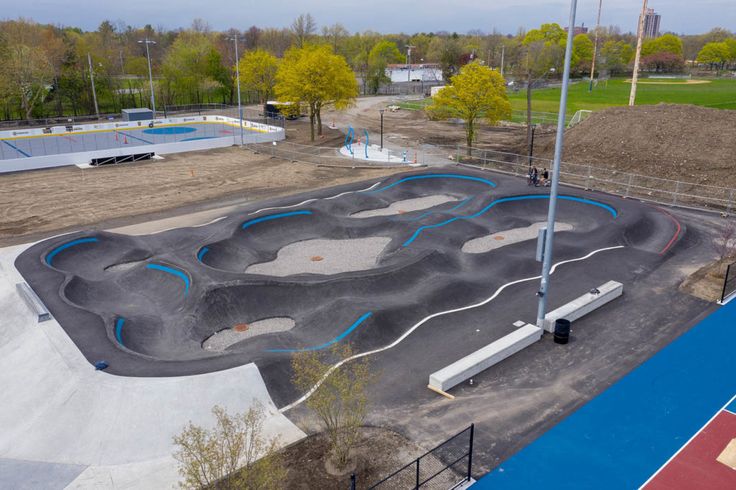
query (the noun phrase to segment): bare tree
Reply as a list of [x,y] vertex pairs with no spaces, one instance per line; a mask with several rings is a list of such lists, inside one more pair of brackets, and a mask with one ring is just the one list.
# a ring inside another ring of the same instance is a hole
[[336,468],[344,470],[349,460],[350,450],[354,447],[367,412],[367,388],[374,378],[367,357],[350,360],[353,356],[353,351],[349,345],[342,346],[337,344],[329,351],[333,362],[339,362],[343,364],[336,368],[316,351],[306,351],[295,354],[292,361],[294,376],[293,381],[298,390],[312,394],[306,401],[307,407],[313,410],[322,423],[329,439],[332,461]]
[[315,19],[308,13],[299,15],[293,22],[291,26],[291,30],[296,38],[295,41],[296,47],[302,48],[312,35],[316,32],[317,26]]
[[212,411],[216,419],[216,426],[211,430],[189,423],[182,432],[174,437],[174,443],[178,448],[173,457],[179,462],[179,472],[185,480],[179,484],[184,488],[198,489],[202,488],[233,489],[254,489],[263,490],[278,489],[286,474],[285,468],[277,452],[278,439],[266,440],[263,435],[264,410],[259,403],[244,413],[231,416],[221,407],[215,406]]
[[713,241],[713,249],[718,255],[720,260],[736,258],[736,221],[730,220],[725,223],[717,227],[716,237]]

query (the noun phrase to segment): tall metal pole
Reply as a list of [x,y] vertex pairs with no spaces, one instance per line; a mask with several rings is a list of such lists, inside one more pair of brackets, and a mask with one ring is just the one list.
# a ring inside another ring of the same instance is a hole
[[232,39],[235,45],[236,78],[237,86],[238,109],[240,130],[240,146],[242,147],[244,143],[243,115],[241,101],[241,92],[240,81],[239,66],[238,43],[238,38],[237,33]]
[[91,83],[95,112],[97,119],[100,117],[97,99],[94,78],[93,68],[90,53],[88,53],[88,61],[90,73]]
[[502,77],[504,74],[505,53],[505,45],[502,45],[501,62],[500,69],[500,73]]
[[647,0],[643,0],[643,5],[641,14],[639,20],[637,44],[632,82],[631,92],[630,93],[629,106],[634,106],[635,104],[639,71],[644,29],[645,18],[647,6]]
[[560,171],[560,166],[564,141],[565,120],[570,73],[570,69],[576,12],[577,0],[571,0],[570,15],[567,44],[565,54],[565,60],[563,76],[556,138],[548,214],[546,239],[544,246],[544,252],[542,274],[540,289],[538,293],[539,299],[537,319],[537,326],[543,329],[546,312],[547,296],[549,289],[549,282],[553,253],[554,232]]
[[156,44],[155,41],[150,40],[146,37],[144,41],[138,41],[138,43],[145,44],[149,75],[149,79],[151,95],[151,103],[154,119],[156,116],[156,110],[154,89],[152,77],[151,59],[150,58],[149,44]]
[[380,115],[380,149],[382,152],[383,148],[383,127],[384,109],[379,109]]
[[593,58],[592,60],[590,77],[589,92],[592,92],[593,88],[593,83],[595,71],[597,55],[598,50],[599,46],[599,36],[601,16],[602,6],[602,1],[604,0],[599,0],[599,6],[598,10],[596,27],[594,47]]

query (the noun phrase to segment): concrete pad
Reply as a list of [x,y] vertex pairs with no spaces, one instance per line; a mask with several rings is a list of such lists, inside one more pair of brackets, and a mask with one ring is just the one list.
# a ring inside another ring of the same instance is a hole
[[[71,488],[95,488],[117,486],[161,488],[173,486],[178,478],[171,439],[190,421],[199,425],[210,426],[215,422],[210,411],[217,404],[232,413],[245,411],[256,402],[262,403],[267,414],[263,429],[266,437],[278,436],[284,445],[304,437],[304,433],[276,410],[257,367],[251,363],[232,369],[200,375],[163,378],[118,377],[94,370],[55,319],[38,324],[35,317],[21,302],[13,285],[21,279],[12,263],[25,246],[0,250],[0,312],[0,385],[13,402],[0,404],[0,459],[37,461],[36,477],[41,481],[51,481],[56,489],[69,484],[68,477],[81,467],[88,467]],[[11,476],[22,474],[27,466],[15,463],[2,466]],[[55,465],[73,465],[75,471],[63,466]]]
[[379,256],[391,241],[388,237],[362,238],[338,240],[329,240],[319,239],[302,241],[290,244],[280,249],[275,260],[251,265],[244,272],[251,274],[258,274],[282,277],[299,274],[320,274],[327,275],[366,270],[376,267]]
[[731,468],[731,469],[736,470],[736,439],[732,439],[729,443],[719,455],[717,458],[717,461]]
[[438,390],[446,391],[467,379],[483,371],[509,357],[517,352],[541,339],[543,330],[533,325],[529,324],[480,349],[429,376],[429,386]]
[[34,490],[63,488],[74,480],[87,468],[82,465],[76,465],[49,463],[42,462],[0,458],[0,488],[18,490]]
[[457,198],[447,195],[432,195],[398,201],[391,203],[388,207],[376,209],[365,210],[349,215],[353,218],[367,218],[381,216],[390,216],[431,208],[445,203],[458,201]]
[[[546,227],[547,222],[538,222],[524,228],[518,228],[496,232],[492,234],[476,238],[469,240],[463,244],[462,251],[470,254],[484,253],[506,246],[537,238],[539,229]],[[569,224],[557,222],[555,228],[556,232],[573,230],[573,226]]]

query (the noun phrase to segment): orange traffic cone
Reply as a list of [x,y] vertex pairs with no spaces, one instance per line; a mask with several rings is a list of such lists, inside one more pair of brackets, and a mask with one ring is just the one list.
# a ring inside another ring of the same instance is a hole
[[124,144],[128,144],[127,137],[127,135],[124,135],[124,139],[123,142]]
[[417,162],[417,153],[415,150],[413,162],[415,165]]
[[117,131],[115,131],[115,140],[118,141],[119,141],[119,135]]

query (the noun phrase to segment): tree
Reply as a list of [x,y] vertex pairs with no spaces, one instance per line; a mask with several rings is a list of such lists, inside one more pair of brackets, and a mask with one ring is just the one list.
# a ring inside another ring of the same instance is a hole
[[291,29],[295,37],[295,43],[298,48],[302,48],[308,42],[310,38],[316,31],[317,25],[315,20],[310,13],[300,15],[292,22]]
[[730,55],[729,45],[725,42],[712,42],[705,45],[699,53],[697,59],[698,63],[707,64],[720,70],[724,68],[725,64],[729,61]]
[[587,34],[578,34],[574,39],[573,44],[572,61],[574,61],[573,69],[578,72],[589,70],[593,57],[594,46],[593,42]]
[[431,117],[439,119],[459,118],[464,120],[465,124],[468,157],[471,155],[471,148],[476,136],[476,121],[482,118],[490,125],[496,125],[498,121],[511,115],[511,106],[506,93],[505,80],[499,73],[477,62],[473,62],[463,67],[458,74],[451,79],[451,84],[440,90],[433,98],[433,103],[426,109]]
[[604,43],[601,49],[601,54],[602,66],[612,74],[620,73],[626,70],[627,66],[631,61],[634,54],[634,50],[632,46],[624,41],[615,41],[611,40]]
[[395,63],[400,61],[402,57],[395,43],[385,40],[381,40],[371,50],[368,57],[368,66],[367,83],[370,93],[377,94],[382,84],[386,83],[390,83],[391,79],[385,74],[389,63]]
[[[201,32],[192,31],[181,33],[171,46],[164,60],[162,69],[169,93],[169,99],[174,100],[176,96],[183,93],[193,97],[196,103],[201,103],[203,92],[208,86],[208,82],[214,82],[221,86],[223,79],[221,57],[210,38]],[[226,72],[224,77],[229,77]]]
[[662,51],[642,58],[641,63],[646,69],[658,72],[672,73],[675,72],[682,72],[685,67],[684,59],[678,55],[670,52]]
[[213,429],[208,429],[189,423],[182,432],[174,437],[174,443],[177,447],[174,457],[179,463],[179,471],[184,480],[181,486],[192,489],[213,488],[228,490],[243,489],[264,490],[281,488],[280,484],[286,475],[286,470],[277,452],[278,438],[265,439],[263,433],[264,411],[262,405],[257,404],[244,413],[231,416],[221,407],[215,406],[212,411],[217,422]]
[[524,37],[523,44],[526,50],[527,106],[527,146],[530,157],[532,150],[532,92],[534,84],[559,68],[564,57],[564,52],[566,44],[566,33],[557,23],[544,24],[538,29],[530,30]]
[[343,57],[333,54],[329,46],[317,46],[307,45],[302,48],[291,48],[286,52],[277,72],[275,90],[279,102],[290,102],[292,107],[297,108],[303,104],[308,108],[310,123],[310,140],[315,141],[315,122],[317,127],[317,134],[322,135],[321,110],[330,105],[339,110],[349,107],[358,95],[358,86],[354,74]]
[[246,53],[239,62],[239,66],[241,81],[246,89],[257,92],[260,104],[265,104],[269,99],[273,93],[276,80],[276,75],[278,68],[278,59],[274,56],[266,51],[261,49],[257,49]]
[[306,406],[315,413],[322,423],[329,441],[332,461],[339,470],[345,468],[349,460],[350,451],[354,446],[359,434],[359,430],[366,416],[368,402],[366,390],[376,376],[372,373],[367,357],[351,360],[353,356],[352,348],[348,345],[335,344],[330,351],[330,356],[344,364],[336,368],[320,355],[319,351],[305,351],[296,353],[292,359],[293,383],[302,392],[314,391],[306,401]]
[[655,39],[650,39],[644,42],[642,49],[642,57],[646,57],[653,54],[664,52],[671,53],[683,57],[683,43],[680,38],[672,34],[666,34]]

